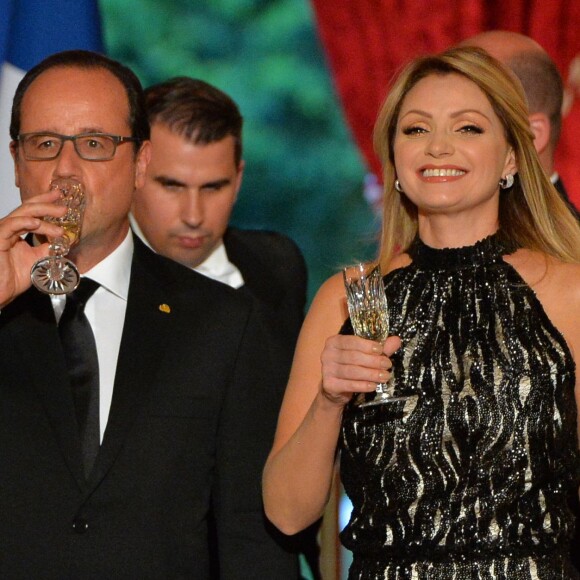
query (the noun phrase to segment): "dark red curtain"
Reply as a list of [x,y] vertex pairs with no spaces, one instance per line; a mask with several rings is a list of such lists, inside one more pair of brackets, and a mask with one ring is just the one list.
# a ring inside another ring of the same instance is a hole
[[372,130],[376,116],[390,81],[404,63],[417,55],[439,51],[481,31],[495,29],[515,31],[531,37],[544,47],[556,63],[568,87],[568,107],[556,160],[556,168],[561,175],[575,204],[580,208],[580,145],[577,138],[580,133],[580,17],[580,2],[576,0],[458,0],[454,2],[449,0],[312,0],[320,36],[343,108],[354,138],[371,170],[380,176],[380,166],[372,148]]

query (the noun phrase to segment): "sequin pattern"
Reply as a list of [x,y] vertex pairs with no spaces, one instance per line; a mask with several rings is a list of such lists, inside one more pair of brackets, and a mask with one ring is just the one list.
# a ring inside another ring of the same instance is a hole
[[[548,318],[532,290],[503,258],[510,250],[494,235],[468,248],[434,250],[417,241],[410,251],[413,263],[384,277],[392,332],[402,338],[403,346],[393,358],[394,377],[390,385],[394,392],[414,395],[408,401],[361,409],[352,403],[345,409],[341,438],[341,479],[353,505],[352,517],[340,538],[354,556],[349,579],[469,579],[550,580],[578,578],[565,556],[574,523],[565,499],[579,479],[574,390],[575,366],[566,342]],[[347,320],[343,332],[352,332]]]

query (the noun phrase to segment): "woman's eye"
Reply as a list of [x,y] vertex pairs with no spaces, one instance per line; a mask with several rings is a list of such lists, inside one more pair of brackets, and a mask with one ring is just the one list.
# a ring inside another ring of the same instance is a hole
[[475,125],[469,124],[471,125],[466,125],[460,128],[458,132],[470,134],[481,134],[483,133],[483,129]]
[[421,134],[426,132],[426,129],[422,127],[418,126],[411,126],[403,129],[403,134],[408,135],[414,135]]

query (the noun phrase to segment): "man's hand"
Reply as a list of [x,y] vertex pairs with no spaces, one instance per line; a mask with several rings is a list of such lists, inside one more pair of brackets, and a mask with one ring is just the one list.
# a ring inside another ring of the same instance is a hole
[[30,271],[34,262],[48,254],[48,244],[44,243],[37,246],[31,246],[21,237],[33,232],[37,236],[54,237],[64,234],[61,227],[43,220],[45,216],[62,217],[66,212],[66,208],[53,203],[61,196],[57,190],[30,198],[0,221],[0,309],[26,290],[31,285],[30,276]]

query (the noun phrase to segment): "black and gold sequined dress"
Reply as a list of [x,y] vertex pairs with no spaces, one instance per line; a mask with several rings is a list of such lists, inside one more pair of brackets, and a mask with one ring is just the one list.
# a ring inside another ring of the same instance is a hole
[[341,534],[342,543],[354,553],[349,579],[461,579],[550,580],[579,578],[566,559],[574,523],[566,497],[577,483],[578,467],[574,362],[564,339],[549,320],[533,291],[502,257],[511,251],[494,235],[467,248],[435,250],[417,241],[411,248],[412,265],[394,271],[385,277],[392,333],[401,337],[403,346],[393,358],[394,377],[390,384],[396,392],[415,394],[405,402],[362,408],[349,404],[345,410],[340,444],[342,482],[353,504],[351,520]]

